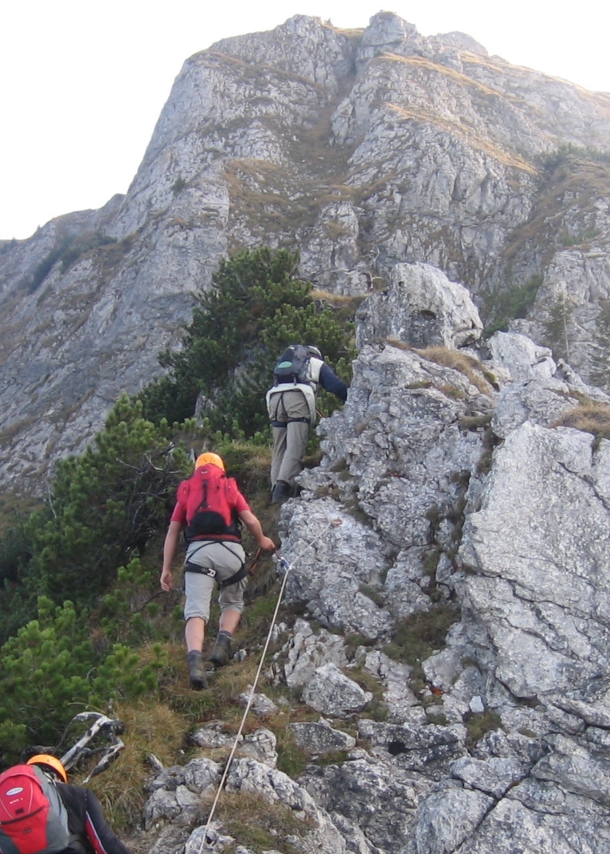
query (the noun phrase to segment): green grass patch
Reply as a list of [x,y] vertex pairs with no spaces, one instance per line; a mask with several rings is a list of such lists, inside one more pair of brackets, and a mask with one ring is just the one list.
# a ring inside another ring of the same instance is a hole
[[523,735],[528,738],[532,738],[532,739],[537,737],[536,733],[532,730],[526,727],[520,727],[517,731],[522,735]]
[[450,398],[454,400],[460,400],[465,399],[466,395],[464,391],[452,385],[448,384],[443,384],[438,386],[438,390],[442,392],[445,396]]
[[533,305],[543,280],[542,274],[534,274],[524,282],[518,283],[513,283],[499,287],[488,295],[485,301],[486,314],[493,316],[493,320],[485,329],[485,337],[490,338],[496,331],[506,331],[512,319],[525,318]]
[[499,714],[488,709],[482,713],[478,714],[467,712],[463,717],[467,732],[467,746],[472,747],[481,740],[486,733],[492,731],[502,728],[502,722]]
[[476,470],[479,475],[487,475],[491,470],[493,459],[493,453],[496,447],[500,445],[502,441],[493,431],[491,428],[487,428],[483,435],[483,450],[481,456],[478,460]]
[[315,759],[313,764],[324,766],[340,764],[348,760],[349,752],[345,750],[338,750],[336,751],[331,751],[321,755]]
[[460,428],[465,431],[477,431],[486,427],[489,426],[493,416],[492,412],[474,416],[464,416],[459,419],[458,422]]
[[425,558],[422,567],[425,575],[434,576],[442,553],[440,549],[437,548],[430,551]]
[[390,643],[384,647],[384,652],[392,659],[405,662],[412,668],[411,679],[413,689],[417,692],[422,690],[426,686],[421,663],[435,652],[444,648],[446,636],[451,625],[459,620],[460,614],[459,609],[450,604],[439,604],[430,610],[415,614],[397,624]]
[[375,641],[358,633],[351,633],[344,636],[346,647],[350,650],[355,651],[359,646],[371,647],[375,645]]
[[368,584],[361,583],[359,586],[359,592],[375,603],[379,608],[383,608],[385,604],[385,598],[381,589],[372,586]]
[[431,707],[427,707],[426,713],[428,720],[431,724],[438,725],[446,725],[448,721],[446,714],[442,711]]
[[286,726],[279,731],[276,731],[278,759],[277,768],[284,773],[294,779],[300,775],[310,761],[309,755],[305,749],[297,745],[290,729]]
[[[298,854],[302,849],[301,839],[313,825],[312,821],[307,819],[298,819],[291,808],[281,803],[271,803],[257,793],[242,791],[237,794],[223,793],[218,803],[218,815],[229,835],[235,838],[238,844],[244,846],[257,854],[272,850],[285,854]],[[291,837],[297,837],[298,841],[296,845],[286,840]]]

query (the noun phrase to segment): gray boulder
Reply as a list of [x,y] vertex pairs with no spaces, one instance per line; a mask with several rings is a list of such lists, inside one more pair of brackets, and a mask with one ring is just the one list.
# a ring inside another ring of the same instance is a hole
[[345,676],[334,664],[330,663],[318,668],[305,688],[302,695],[303,701],[318,711],[326,715],[337,717],[343,717],[351,712],[360,711],[373,699],[372,693],[363,690],[357,683]]
[[357,311],[357,347],[380,340],[399,341],[414,347],[444,346],[451,348],[458,348],[475,343],[482,334],[482,325],[477,309],[465,287],[449,280],[442,271],[427,264],[402,264],[393,267],[389,285],[384,292],[367,297]]
[[411,849],[419,854],[442,854],[455,851],[470,838],[484,817],[494,807],[494,799],[476,790],[468,790],[449,781],[434,792],[425,800],[418,812],[418,820],[414,831],[415,843]]
[[278,712],[278,708],[274,702],[267,697],[264,693],[258,692],[252,693],[252,686],[249,686],[249,690],[241,694],[238,699],[239,704],[245,709],[250,702],[250,708],[254,714],[263,717],[273,715]]
[[431,775],[436,775],[441,767],[448,766],[451,761],[465,753],[465,729],[461,726],[443,726],[435,725],[419,726],[411,724],[396,725],[361,719],[358,724],[360,736],[370,743],[373,754],[385,758],[394,757],[394,764],[412,771],[425,771]]
[[297,744],[309,753],[314,756],[337,751],[348,751],[355,747],[356,740],[351,736],[330,726],[328,722],[322,720],[316,723],[298,722],[290,724],[290,729]]
[[318,807],[309,793],[284,773],[273,769],[249,759],[241,759],[233,762],[227,779],[226,790],[230,793],[248,792],[263,798],[272,804],[279,803],[290,807],[296,818],[303,820],[303,830],[299,831],[296,839],[292,836],[293,842],[297,842],[299,849],[308,854],[347,854],[346,842],[326,811]]
[[386,758],[374,756],[363,750],[360,756],[353,750],[351,760],[345,763],[322,766],[308,766],[300,780],[317,802],[333,815],[339,814],[360,827],[370,844],[381,847],[388,854],[401,852],[412,837],[419,806],[436,786],[432,777],[415,773]]
[[556,366],[550,349],[536,344],[526,336],[515,333],[496,332],[489,340],[488,345],[491,352],[494,369],[499,376],[506,374],[512,382],[534,379],[542,381],[548,380],[555,374]]
[[270,730],[266,728],[259,728],[252,733],[245,735],[242,742],[239,746],[238,755],[242,757],[249,757],[257,761],[270,767],[275,768],[278,758],[277,749],[277,739],[274,733]]
[[285,659],[283,666],[283,678],[287,685],[292,688],[302,687],[309,682],[316,669],[324,663],[332,662],[340,668],[347,664],[344,639],[340,636],[322,629],[316,634],[309,623],[299,618],[295,624],[291,638],[283,648],[282,655]]

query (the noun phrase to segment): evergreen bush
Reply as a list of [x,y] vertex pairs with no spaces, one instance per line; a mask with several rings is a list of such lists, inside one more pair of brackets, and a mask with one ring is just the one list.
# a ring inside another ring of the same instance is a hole
[[559,297],[548,310],[548,316],[544,325],[545,331],[545,342],[551,348],[556,359],[560,358],[570,361],[570,343],[569,336],[572,313],[572,305],[562,297]]
[[38,604],[38,617],[20,629],[15,637],[9,639],[0,650],[0,682],[4,686],[0,710],[0,750],[5,764],[18,760],[20,750],[27,745],[38,744],[52,750],[60,741],[63,730],[75,714],[89,708],[106,711],[116,698],[133,700],[145,693],[156,692],[158,672],[167,664],[163,649],[157,645],[145,663],[137,651],[122,644],[114,644],[108,648],[94,645],[86,620],[87,613],[78,613],[70,600],[57,607],[46,597],[40,597]]
[[191,323],[186,327],[182,350],[178,352],[164,351],[160,357],[161,366],[168,368],[168,375],[149,385],[140,396],[145,417],[155,422],[180,422],[193,416],[198,400],[208,432],[220,431],[237,440],[268,436],[269,430],[264,398],[278,355],[291,343],[300,342],[318,346],[338,373],[349,380],[349,364],[353,355],[351,323],[335,316],[333,309],[316,302],[311,295],[311,284],[295,277],[299,259],[297,253],[264,247],[256,250],[244,250],[228,260],[223,260],[213,277],[211,289],[199,292]]
[[596,385],[607,391],[610,387],[610,300],[603,300],[596,322],[596,332],[592,348],[593,352],[591,360],[592,367],[591,374],[591,381]]
[[107,418],[105,429],[96,436],[94,445],[78,457],[68,457],[57,465],[47,506],[31,516],[26,526],[32,553],[25,575],[26,586],[32,593],[44,593],[58,603],[68,598],[89,604],[106,591],[115,579],[118,566],[126,563],[135,551],[142,552],[149,537],[166,523],[175,488],[185,471],[186,455],[175,446],[167,424],[154,425],[142,418],[142,404],[123,395]]
[[536,274],[523,283],[512,283],[502,288],[498,288],[486,296],[485,303],[485,314],[492,319],[485,327],[485,335],[488,339],[497,331],[507,331],[511,320],[525,318],[535,302],[536,297],[543,280],[542,275]]

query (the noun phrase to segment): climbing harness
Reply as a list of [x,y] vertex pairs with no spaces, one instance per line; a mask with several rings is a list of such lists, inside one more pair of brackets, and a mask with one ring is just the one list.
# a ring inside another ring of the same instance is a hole
[[[313,404],[314,410],[312,410],[312,401],[311,396],[313,393],[310,387],[303,384],[288,388],[280,387],[284,390],[278,391],[275,387],[268,392],[268,408],[271,420],[271,426],[276,428],[285,429],[289,423],[305,423],[309,425],[312,423],[312,413],[315,409],[315,396],[313,399]],[[285,391],[294,391],[295,388],[302,392],[306,399],[310,413],[310,417],[289,417],[283,400]],[[275,403],[275,409],[273,413],[271,411],[272,400],[275,395],[278,399]],[[283,420],[280,420],[280,406],[282,407],[283,413]]]
[[208,818],[199,851],[202,854],[205,845],[210,851],[215,841],[210,835],[210,827],[216,807],[226,781],[234,755],[237,749],[255,694],[257,684],[261,674],[265,658],[270,642],[289,574],[307,550],[318,542],[331,527],[339,527],[343,520],[336,518],[330,521],[322,531],[314,539],[307,543],[291,564],[281,556],[277,556],[278,565],[277,570],[278,576],[282,577],[281,585],[272,619],[259,664],[250,692],[244,713],[228,759],[225,766]]
[[[224,588],[240,581],[247,576],[249,573],[245,560],[241,565],[240,569],[228,578],[222,581],[218,580],[219,587]],[[199,564],[192,562],[189,558],[184,565],[184,570],[216,578],[217,574],[216,570],[210,567],[205,567]],[[238,557],[233,550],[226,545],[222,540],[210,540],[205,542],[192,552],[188,557],[191,558],[202,549],[208,546],[217,544],[222,546],[235,557]],[[258,553],[252,564],[253,566],[258,557]]]

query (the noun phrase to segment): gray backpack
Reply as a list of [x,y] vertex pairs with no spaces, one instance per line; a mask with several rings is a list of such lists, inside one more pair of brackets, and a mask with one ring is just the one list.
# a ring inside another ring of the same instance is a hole
[[284,383],[298,383],[307,381],[307,370],[310,358],[310,354],[305,346],[299,344],[295,345],[290,345],[284,352],[276,364],[274,370],[274,380],[276,385]]

